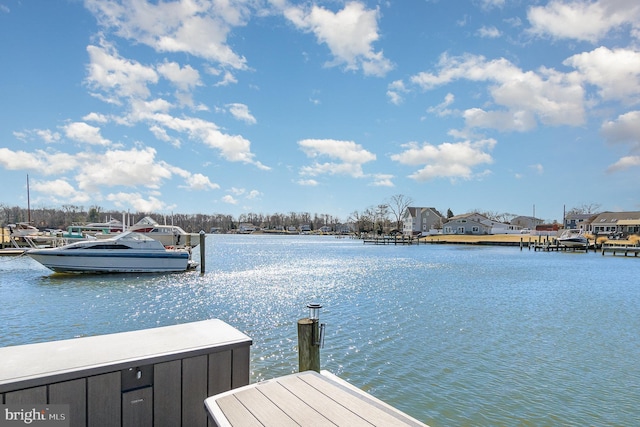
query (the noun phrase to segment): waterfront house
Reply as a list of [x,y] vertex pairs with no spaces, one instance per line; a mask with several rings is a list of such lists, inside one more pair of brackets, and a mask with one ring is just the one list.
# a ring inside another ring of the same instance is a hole
[[407,207],[402,217],[403,229],[403,234],[411,236],[420,234],[425,235],[436,232],[435,230],[442,229],[443,217],[435,208],[427,207]]
[[521,229],[525,228],[531,230],[535,230],[538,225],[542,225],[544,222],[543,220],[530,216],[517,216],[510,221],[511,224]]
[[598,214],[588,213],[590,214],[567,214],[564,219],[564,229],[577,229],[581,230],[586,231],[591,228],[589,227],[593,220]]
[[630,211],[632,212],[606,212],[598,214],[590,223],[588,230],[599,235],[620,236],[626,236],[640,233],[640,212]]
[[256,231],[256,227],[253,224],[249,223],[241,223],[238,228],[238,232],[244,234],[248,234],[253,232]]
[[331,233],[333,231],[331,227],[327,225],[325,225],[319,228],[319,232],[324,233]]
[[355,233],[356,229],[356,227],[354,223],[345,223],[343,224],[337,224],[336,227],[336,233],[339,234],[347,235],[348,234]]
[[443,226],[443,234],[470,234],[475,235],[490,234],[493,225],[497,223],[496,221],[492,221],[482,214],[476,213],[470,213],[455,216],[449,219]]
[[308,233],[312,231],[312,229],[310,225],[308,224],[304,224],[300,226],[300,232],[303,233]]

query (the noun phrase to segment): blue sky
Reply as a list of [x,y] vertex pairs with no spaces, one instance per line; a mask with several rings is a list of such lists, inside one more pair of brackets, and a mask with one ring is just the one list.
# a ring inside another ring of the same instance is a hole
[[350,214],[385,202],[398,193],[412,199],[415,206],[428,206],[458,214],[474,210],[535,216],[549,221],[562,220],[563,210],[597,203],[601,210],[640,210],[640,4],[635,0],[550,1],[490,0],[337,1],[298,2],[283,0],[62,0],[42,1],[0,0],[1,65],[0,70],[0,204],[26,207],[26,178],[29,174],[31,209],[72,205],[135,212],[224,214],[305,212],[332,215],[346,221]]

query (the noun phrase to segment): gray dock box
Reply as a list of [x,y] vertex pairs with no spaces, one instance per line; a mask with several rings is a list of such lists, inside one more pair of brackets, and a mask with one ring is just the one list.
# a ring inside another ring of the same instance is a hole
[[0,348],[0,404],[69,404],[70,426],[108,427],[113,426],[207,426],[207,415],[202,402],[209,396],[248,384],[251,338],[220,320],[215,319],[179,325],[90,337]]

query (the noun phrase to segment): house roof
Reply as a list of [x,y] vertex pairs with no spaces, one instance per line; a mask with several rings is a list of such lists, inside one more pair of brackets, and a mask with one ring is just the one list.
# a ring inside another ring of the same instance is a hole
[[[640,220],[640,212],[636,211],[631,211],[629,212],[605,212],[598,215],[593,219],[592,224],[597,226],[603,224],[620,224],[621,221],[637,221]],[[631,224],[621,224],[622,225],[629,225]],[[635,222],[634,223],[631,225],[635,225]]]
[[450,218],[449,217],[449,221],[452,221],[460,219],[465,219],[473,216],[477,216],[487,220],[489,220],[489,218],[479,213],[473,212],[471,213],[469,213],[457,215]]
[[413,217],[415,217],[418,215],[417,212],[418,209],[424,210],[425,209],[429,210],[435,213],[441,217],[443,217],[442,216],[438,210],[432,207],[407,207],[406,209],[409,214]]

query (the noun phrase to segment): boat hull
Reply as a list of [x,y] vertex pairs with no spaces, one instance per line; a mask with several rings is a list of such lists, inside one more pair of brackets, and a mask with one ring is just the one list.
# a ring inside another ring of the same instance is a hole
[[587,239],[575,238],[570,238],[566,239],[559,239],[559,243],[562,245],[569,247],[583,247],[587,246],[588,242]]
[[66,273],[112,273],[177,272],[186,271],[189,266],[189,254],[183,251],[167,252],[160,251],[147,253],[143,252],[133,253],[129,250],[119,253],[115,251],[105,254],[105,250],[97,251],[83,250],[81,255],[70,251],[65,252],[52,250],[31,250],[26,254],[52,271]]

